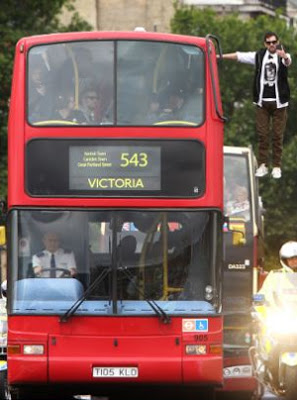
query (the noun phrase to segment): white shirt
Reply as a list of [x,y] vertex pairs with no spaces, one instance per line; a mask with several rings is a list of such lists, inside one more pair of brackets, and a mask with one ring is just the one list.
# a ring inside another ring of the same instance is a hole
[[[276,101],[277,105],[277,109],[278,108],[288,107],[288,102],[284,103],[280,103],[277,84],[278,57],[276,53],[270,53],[267,49],[262,62],[260,82],[261,84],[259,99],[257,105],[261,107],[262,106],[264,86],[266,83],[275,85],[276,98],[272,99],[265,99],[265,101]],[[256,62],[256,52],[236,52],[238,62],[249,64],[254,66]],[[270,62],[271,62],[275,65],[276,73],[272,81],[267,81],[267,74],[265,74],[265,67],[268,62],[268,58],[269,54],[272,58]],[[286,53],[287,58],[289,58],[289,62],[287,65],[282,57],[282,62],[287,68],[291,63],[291,57],[289,53]]]
[[[60,248],[54,253],[56,268],[61,268],[65,269],[70,270],[70,268],[76,268],[76,264],[74,255],[72,251],[68,251]],[[46,250],[44,250],[39,253],[33,255],[32,261],[32,265],[33,269],[39,266],[43,269],[49,269],[49,271],[41,272],[40,277],[50,277],[51,259],[52,253]],[[60,277],[63,275],[63,271],[56,271],[56,277]]]

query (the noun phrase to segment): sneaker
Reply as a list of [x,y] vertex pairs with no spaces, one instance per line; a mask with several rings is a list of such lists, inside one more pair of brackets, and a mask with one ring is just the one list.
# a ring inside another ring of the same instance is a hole
[[262,163],[256,171],[255,176],[258,177],[262,177],[268,174],[268,169],[264,163]]
[[278,179],[281,178],[281,169],[278,167],[274,167],[272,170],[271,175],[274,179]]

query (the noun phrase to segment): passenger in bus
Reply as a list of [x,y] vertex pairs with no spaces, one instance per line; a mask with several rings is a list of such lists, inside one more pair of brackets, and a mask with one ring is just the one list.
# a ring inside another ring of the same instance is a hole
[[236,185],[235,189],[234,190],[233,195],[226,205],[226,211],[227,215],[232,216],[237,216],[244,217],[247,222],[250,218],[250,204],[248,198],[248,193],[247,189],[243,186]]
[[87,89],[82,93],[81,100],[81,105],[80,110],[82,111],[84,116],[86,120],[86,124],[91,125],[96,125],[100,123],[98,119],[98,96],[95,90],[91,89]]
[[135,237],[131,235],[130,235],[123,237],[118,247],[119,257],[120,260],[125,264],[131,265],[135,262],[136,250],[137,245],[137,241]]
[[161,120],[172,120],[179,121],[184,120],[184,112],[183,108],[184,104],[184,93],[182,89],[174,88],[170,90],[168,100],[166,105],[161,115]]
[[48,232],[44,234],[43,239],[44,249],[40,252],[34,255],[32,259],[32,265],[34,273],[36,277],[49,277],[53,278],[60,277],[74,277],[77,273],[76,264],[74,254],[71,250],[64,249],[60,247],[60,240],[58,234],[54,232]]
[[197,122],[198,117],[200,121],[202,118],[202,95],[201,90],[202,89],[198,88],[191,93],[187,92],[180,88],[175,88],[170,90],[168,99],[167,104],[163,110],[160,119],[163,120],[171,120],[178,121]]
[[51,101],[52,97],[50,92],[48,82],[46,78],[47,72],[44,62],[40,56],[34,56],[36,55],[30,57],[29,72],[28,99],[28,117],[30,122],[32,123],[45,120],[48,120],[51,112]]
[[55,107],[50,120],[57,121],[67,121],[72,122],[75,124],[86,124],[87,122],[86,118],[81,110],[73,108],[75,104],[74,101],[74,97],[72,93],[66,93],[60,93],[57,97],[55,103]]

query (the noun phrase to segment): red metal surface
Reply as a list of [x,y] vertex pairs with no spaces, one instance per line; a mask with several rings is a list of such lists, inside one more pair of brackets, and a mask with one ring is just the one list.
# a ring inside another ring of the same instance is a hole
[[229,392],[253,392],[256,388],[256,382],[255,378],[251,377],[249,378],[224,378],[224,383],[222,391]]
[[[92,368],[96,366],[135,366],[139,368],[139,378],[125,378],[124,382],[131,381],[139,383],[185,383],[202,383],[220,384],[222,380],[222,356],[218,355],[191,356],[185,354],[185,344],[201,344],[194,333],[182,333],[182,317],[172,318],[172,324],[163,324],[157,317],[132,317],[128,318],[100,317],[73,317],[66,323],[60,323],[58,317],[14,316],[10,318],[9,344],[43,344],[46,350],[43,356],[13,355],[8,355],[9,373],[9,382],[13,384],[30,383],[43,383],[98,382],[98,378],[92,378]],[[220,344],[222,340],[222,319],[219,317],[209,318],[209,330],[206,343],[209,349],[209,344]],[[99,378],[101,383],[110,382],[110,379]],[[123,382],[121,378],[111,380],[116,383]]]

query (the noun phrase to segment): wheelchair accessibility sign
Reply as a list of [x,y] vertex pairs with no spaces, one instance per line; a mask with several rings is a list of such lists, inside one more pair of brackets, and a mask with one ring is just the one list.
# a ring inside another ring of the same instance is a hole
[[183,319],[182,324],[182,331],[185,332],[208,332],[208,319]]

